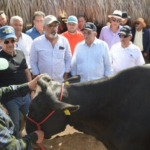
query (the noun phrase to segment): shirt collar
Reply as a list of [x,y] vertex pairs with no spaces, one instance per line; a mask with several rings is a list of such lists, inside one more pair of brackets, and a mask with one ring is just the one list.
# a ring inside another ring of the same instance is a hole
[[[95,40],[93,42],[90,47],[93,45],[96,45],[97,41],[97,38],[95,36]],[[84,45],[87,45],[88,46],[86,42],[85,41],[84,39]]]
[[14,49],[14,53],[13,56],[12,56],[8,54],[3,50],[2,51],[3,55],[7,58],[9,57],[13,57],[17,55],[17,53],[16,49]]

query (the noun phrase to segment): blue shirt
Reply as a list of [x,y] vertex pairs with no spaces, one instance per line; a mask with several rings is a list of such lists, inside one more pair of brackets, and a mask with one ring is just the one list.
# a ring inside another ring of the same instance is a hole
[[88,81],[103,78],[103,77],[111,75],[112,73],[111,59],[108,46],[105,41],[100,40],[95,38],[94,42],[92,43],[90,47],[87,45],[85,41],[81,42],[75,47],[75,51],[72,60],[72,67],[71,72],[73,76],[76,75],[80,75],[81,77],[81,82],[86,81]]
[[32,28],[26,31],[25,33],[30,36],[33,40],[38,37],[44,34],[44,30],[42,34],[41,35],[35,27],[32,27]]

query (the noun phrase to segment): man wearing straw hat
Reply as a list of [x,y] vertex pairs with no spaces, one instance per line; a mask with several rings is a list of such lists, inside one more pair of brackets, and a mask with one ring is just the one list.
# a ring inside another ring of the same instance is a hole
[[59,22],[56,17],[52,15],[49,15],[45,17],[43,22],[45,34],[35,39],[31,47],[30,56],[30,61],[32,72],[34,76],[38,75],[42,73],[46,73],[51,76],[54,80],[62,82],[63,81],[66,79],[67,79],[71,64],[71,52],[68,40],[64,37],[62,35],[58,35],[57,33],[59,24]]
[[103,27],[100,33],[99,39],[103,40],[104,41],[108,44],[109,48],[110,50],[112,46],[112,45],[119,42],[120,40],[118,36],[118,32],[119,33],[121,28],[120,24],[123,19],[122,18],[122,12],[118,10],[116,10],[112,13],[114,14],[108,16],[110,19],[110,24],[111,22],[110,26],[107,26]]
[[146,62],[147,63],[149,63],[150,60],[149,60],[148,56],[150,48],[150,34],[149,30],[145,28],[146,26],[146,24],[143,18],[138,18],[135,22],[135,27],[132,31],[133,39],[132,37],[132,42],[139,47],[143,55]]
[[[13,150],[30,150],[32,145],[32,143],[41,143],[43,140],[44,136],[44,132],[39,130],[36,131],[28,135],[27,135],[20,139],[16,139],[13,134],[14,134],[14,125],[11,119],[10,118],[0,107],[0,145],[0,149]],[[28,83],[27,83],[20,85],[12,85],[8,87],[4,87],[0,88],[0,102],[3,101],[9,101],[14,98],[20,96],[26,95],[26,94],[30,89],[34,91],[37,85],[37,81],[40,76],[38,76],[38,77]],[[3,58],[0,58],[0,70],[4,70],[8,68],[9,65],[7,60]]]

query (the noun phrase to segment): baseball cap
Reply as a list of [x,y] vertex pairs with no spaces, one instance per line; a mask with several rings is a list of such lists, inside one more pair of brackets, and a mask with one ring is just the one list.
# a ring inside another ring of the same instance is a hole
[[73,23],[78,24],[78,21],[76,16],[69,16],[67,20],[67,23]]
[[45,17],[43,23],[44,27],[45,26],[54,22],[60,23],[59,22],[56,17],[52,15],[49,15]]
[[10,26],[4,26],[0,28],[0,39],[5,40],[9,38],[13,38],[16,39],[17,38],[15,34],[14,28]]
[[126,25],[124,26],[120,29],[119,35],[120,34],[122,34],[127,36],[132,35],[132,32],[130,27]]
[[7,60],[3,58],[0,58],[0,70],[4,70],[8,68],[9,65]]
[[85,29],[89,30],[94,31],[96,32],[97,30],[96,25],[95,27],[94,23],[88,22],[82,27],[84,28],[80,31],[86,30]]

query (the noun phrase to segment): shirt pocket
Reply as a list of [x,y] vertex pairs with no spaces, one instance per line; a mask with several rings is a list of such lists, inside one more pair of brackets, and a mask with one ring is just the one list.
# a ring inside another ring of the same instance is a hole
[[54,57],[57,59],[64,59],[65,51],[66,50],[58,50],[54,52]]

